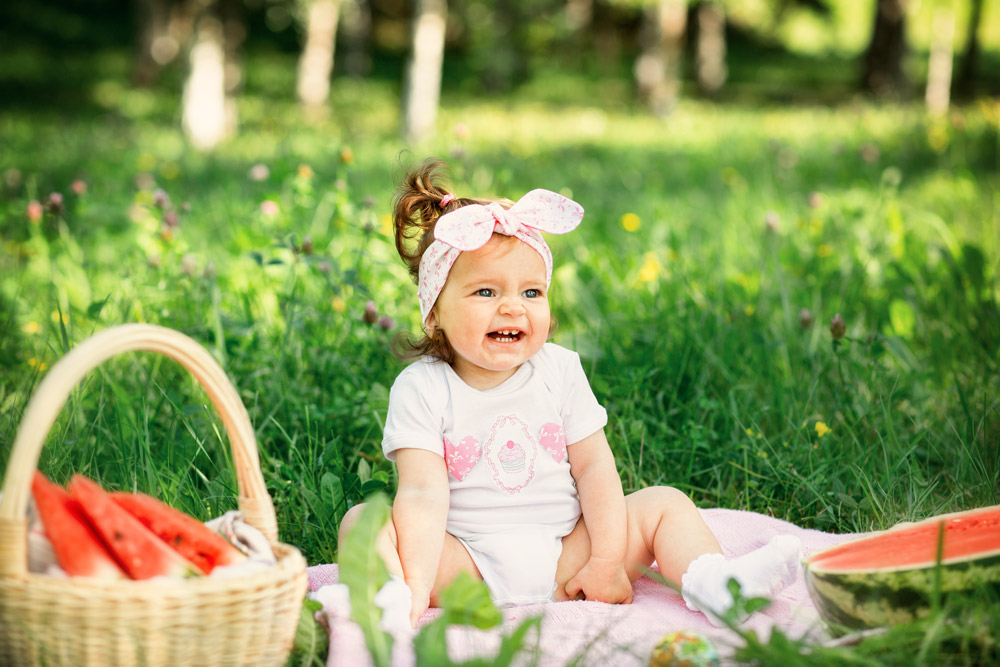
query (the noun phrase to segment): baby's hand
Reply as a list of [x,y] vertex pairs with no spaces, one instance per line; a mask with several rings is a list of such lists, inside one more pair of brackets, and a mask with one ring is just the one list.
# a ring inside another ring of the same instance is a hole
[[417,623],[420,617],[428,608],[430,604],[430,595],[431,591],[429,586],[426,586],[410,584],[412,595],[412,605],[410,615],[410,622],[413,628],[417,628]]
[[565,591],[569,599],[577,598],[581,592],[585,599],[615,604],[622,603],[627,604],[632,602],[633,591],[623,563],[619,561],[592,557],[577,574],[568,581],[565,586]]

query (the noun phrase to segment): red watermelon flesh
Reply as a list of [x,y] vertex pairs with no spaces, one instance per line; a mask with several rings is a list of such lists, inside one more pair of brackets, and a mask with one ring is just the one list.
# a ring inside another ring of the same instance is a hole
[[175,551],[193,563],[207,575],[217,566],[233,564],[245,560],[246,556],[222,537],[194,518],[146,494],[137,493],[114,492],[109,494],[115,502],[126,510]]
[[124,579],[125,575],[89,522],[79,503],[63,488],[47,479],[41,472],[35,471],[32,483],[32,493],[47,536],[51,543],[59,565],[69,576],[83,576],[107,579]]
[[991,553],[1000,553],[1000,506],[996,506],[941,516],[904,527],[889,530],[875,535],[844,543],[814,554],[808,559],[811,565],[827,572],[886,569],[901,569],[935,564],[937,557],[939,526],[944,525],[942,562],[946,562],[973,557],[980,558]]
[[132,579],[142,580],[158,576],[190,577],[201,574],[192,564],[168,547],[139,521],[111,499],[110,495],[94,482],[76,473],[67,485],[70,492],[78,501],[94,527]]

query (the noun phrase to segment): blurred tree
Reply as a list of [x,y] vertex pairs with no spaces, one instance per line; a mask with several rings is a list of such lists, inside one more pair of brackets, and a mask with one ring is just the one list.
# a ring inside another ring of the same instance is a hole
[[240,53],[246,32],[242,14],[242,0],[188,0],[193,3],[192,44],[188,54],[189,71],[183,88],[181,121],[185,135],[194,146],[202,150],[210,150],[236,131],[238,120],[235,98],[242,83],[242,65]]
[[696,23],[695,52],[695,77],[699,92],[707,96],[714,96],[722,89],[728,74],[726,62],[726,40],[725,33],[726,23],[724,6],[716,0],[705,0],[698,3],[695,8]]
[[907,0],[877,0],[875,8],[874,26],[871,38],[864,57],[864,67],[862,79],[862,87],[878,96],[897,96],[905,94],[908,84],[904,69],[904,59],[906,51],[905,21]]
[[305,33],[304,43],[298,62],[296,92],[299,101],[311,115],[323,115],[326,111],[330,88],[330,80],[333,69],[340,4],[339,0],[298,0],[303,18]]
[[567,26],[571,31],[581,30],[589,27],[592,21],[594,11],[593,0],[566,0],[565,5],[565,14]]
[[447,19],[447,0],[416,0],[412,25],[410,49],[405,74],[403,97],[403,136],[413,144],[433,134],[439,103]]
[[640,50],[634,66],[633,72],[640,96],[656,116],[664,116],[674,108],[680,95],[683,51],[687,16],[686,0],[658,0],[654,3],[647,3],[643,6],[642,21],[638,37]]
[[958,72],[954,82],[956,96],[966,97],[971,96],[974,90],[974,83],[976,78],[981,50],[979,32],[983,11],[983,0],[972,0],[968,24],[966,44],[960,63]]
[[187,0],[135,0],[135,35],[132,76],[133,84],[143,87],[150,86],[157,80],[162,69],[174,61],[190,38],[198,3]]
[[950,93],[952,77],[954,34],[955,21],[953,0],[948,0],[943,3],[939,3],[934,12],[925,96],[925,104],[930,114],[941,115],[947,112],[950,102]]
[[372,8],[370,0],[350,0],[344,4],[342,9],[341,28],[341,41],[343,45],[342,70],[347,75],[357,77],[366,77],[371,71],[371,57],[369,51],[369,45],[372,28]]

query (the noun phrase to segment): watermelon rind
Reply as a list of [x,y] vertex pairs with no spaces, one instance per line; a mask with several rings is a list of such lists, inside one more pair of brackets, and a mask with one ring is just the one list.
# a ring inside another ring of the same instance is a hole
[[[927,562],[899,567],[881,567],[869,569],[831,566],[830,562],[837,563],[830,553],[847,553],[857,545],[869,546],[883,536],[898,537],[890,530],[815,552],[804,561],[805,581],[810,595],[821,617],[835,629],[855,630],[888,626],[905,623],[927,616],[931,611],[935,595],[939,593],[942,602],[951,596],[989,589],[1000,593],[1000,547],[941,560],[933,558]],[[929,532],[927,528],[959,523],[966,517],[991,516],[983,529],[987,535],[993,535],[995,517],[1000,517],[1000,506],[938,516],[897,530]],[[1000,530],[995,534],[1000,541]]]

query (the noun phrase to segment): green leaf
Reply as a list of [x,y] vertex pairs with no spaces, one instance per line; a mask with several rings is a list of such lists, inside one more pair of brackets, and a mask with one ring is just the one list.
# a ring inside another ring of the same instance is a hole
[[362,484],[361,489],[361,495],[366,496],[372,493],[378,492],[386,488],[387,484],[383,481],[374,479],[370,479]]
[[986,260],[983,253],[977,246],[968,243],[963,245],[961,251],[962,259],[962,263],[965,275],[974,289],[978,298],[979,294],[985,285],[985,272]]
[[447,653],[446,632],[448,625],[444,616],[439,618],[423,627],[413,640],[416,667],[442,667],[454,664],[450,660]]
[[484,582],[474,578],[466,572],[461,572],[444,591],[440,597],[440,605],[443,609],[443,617],[448,624],[463,625],[471,625],[481,629],[489,629],[495,627],[501,623],[502,617],[489,595],[489,591]]
[[391,659],[392,637],[379,628],[382,611],[374,603],[375,594],[391,577],[375,546],[378,534],[389,518],[389,502],[384,494],[374,494],[365,505],[360,517],[340,545],[339,566],[339,579],[349,587],[352,618],[358,623],[364,633],[366,644],[376,667],[387,667]]
[[90,319],[98,319],[101,312],[110,299],[110,294],[101,301],[95,301],[90,304],[87,309],[87,314]]
[[[495,661],[474,660],[463,663],[452,663],[447,653],[446,630],[449,625],[470,625],[484,630],[496,627],[502,622],[502,616],[492,601],[485,583],[472,577],[469,573],[461,572],[440,595],[439,603],[443,612],[439,618],[422,628],[414,640],[414,649],[418,667],[450,665],[493,665]],[[516,654],[524,641],[517,639],[511,643],[506,637],[501,647],[501,655],[505,649]],[[509,664],[510,658],[505,662],[495,664]]]
[[371,467],[367,460],[361,458],[358,463],[358,470],[357,474],[362,484],[370,479],[371,479]]
[[511,634],[503,638],[498,654],[491,664],[497,667],[504,667],[511,664],[516,656],[520,654],[523,650],[527,633],[532,629],[536,629],[536,649],[541,630],[542,616],[536,616],[523,620]]
[[915,316],[913,311],[909,304],[905,301],[900,299],[893,299],[889,305],[889,314],[891,326],[895,333],[902,338],[911,339],[913,335],[915,324]]
[[341,479],[332,472],[326,472],[322,477],[320,483],[321,494],[323,501],[333,509],[337,508],[343,503],[344,493]]
[[285,667],[323,667],[326,663],[329,646],[329,636],[325,628],[315,619],[315,614],[322,609],[322,605],[316,601],[306,598],[303,602],[293,642],[292,651]]

